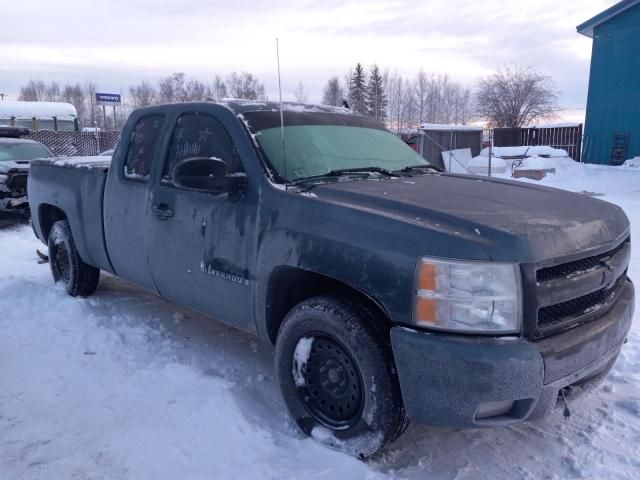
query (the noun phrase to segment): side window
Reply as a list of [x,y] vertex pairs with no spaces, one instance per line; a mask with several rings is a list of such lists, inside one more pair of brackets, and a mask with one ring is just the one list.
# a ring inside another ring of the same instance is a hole
[[162,179],[170,182],[173,167],[181,160],[192,157],[213,157],[218,158],[226,162],[229,174],[242,170],[239,157],[226,130],[220,122],[209,115],[198,113],[190,113],[181,116],[176,123],[164,168]]
[[124,174],[127,178],[147,180],[150,174],[153,159],[165,118],[161,115],[151,115],[140,119],[135,126],[129,144],[125,159],[124,170]]

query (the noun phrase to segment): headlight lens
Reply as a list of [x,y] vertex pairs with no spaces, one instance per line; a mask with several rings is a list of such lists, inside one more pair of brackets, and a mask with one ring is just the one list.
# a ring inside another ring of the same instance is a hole
[[416,325],[437,329],[468,333],[506,334],[519,332],[521,321],[521,285],[519,268],[517,264],[489,262],[454,261],[426,258],[422,258],[418,263],[415,282],[415,297],[414,320]]
[[0,174],[0,183],[5,183],[8,178],[8,176],[3,174]]

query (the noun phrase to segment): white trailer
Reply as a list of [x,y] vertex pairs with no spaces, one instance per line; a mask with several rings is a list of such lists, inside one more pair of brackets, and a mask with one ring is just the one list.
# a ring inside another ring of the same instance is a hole
[[0,101],[0,126],[12,126],[25,127],[35,130],[78,131],[79,124],[76,109],[71,103],[57,102],[38,102],[16,101]]

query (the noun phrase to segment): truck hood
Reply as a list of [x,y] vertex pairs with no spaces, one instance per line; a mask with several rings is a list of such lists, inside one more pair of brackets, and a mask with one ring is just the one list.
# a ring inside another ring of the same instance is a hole
[[522,182],[466,175],[429,174],[420,176],[372,180],[348,181],[318,185],[311,190],[320,199],[418,224],[425,228],[458,237],[464,237],[482,247],[491,259],[510,261],[539,261],[575,254],[623,239],[629,230],[629,222],[622,209],[607,202],[584,195]]
[[28,171],[30,161],[19,161],[7,160],[5,161],[0,161],[0,173],[5,173],[11,170],[17,170]]

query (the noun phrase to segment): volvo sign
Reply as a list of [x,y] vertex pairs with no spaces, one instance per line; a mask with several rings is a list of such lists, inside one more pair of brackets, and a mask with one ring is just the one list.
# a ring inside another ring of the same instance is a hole
[[114,106],[121,105],[121,94],[101,93],[95,93],[96,105]]

